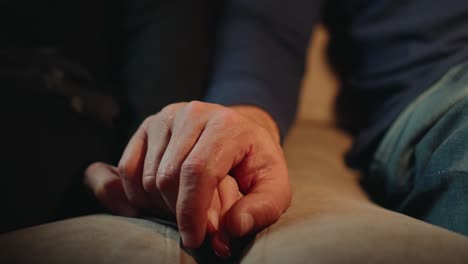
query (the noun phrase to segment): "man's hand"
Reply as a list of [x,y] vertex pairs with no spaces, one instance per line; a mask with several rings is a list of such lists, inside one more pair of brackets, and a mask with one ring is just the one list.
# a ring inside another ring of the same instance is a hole
[[149,208],[154,206],[154,201],[164,201],[168,211],[175,214],[184,245],[192,249],[200,246],[206,235],[208,223],[208,215],[213,215],[211,209],[216,190],[228,174],[233,176],[239,189],[244,196],[233,200],[231,207],[219,216],[221,231],[233,237],[241,237],[249,233],[260,230],[274,223],[287,208],[291,200],[291,195],[286,165],[279,142],[277,128],[267,113],[255,107],[241,106],[231,108],[194,101],[196,102],[172,104],[166,107],[160,112],[146,119],[130,141],[119,163],[118,173],[122,179],[122,187],[128,201],[129,208]]
[[[96,162],[89,166],[85,172],[84,183],[105,207],[117,214],[127,216],[138,216],[137,209],[131,205],[123,189],[122,181],[117,169],[110,165],[100,162]],[[210,207],[207,214],[208,216],[207,231],[210,236],[212,245],[215,252],[220,256],[226,257],[230,255],[230,250],[225,241],[225,235],[220,232],[219,222],[234,203],[243,196],[238,189],[237,184],[231,176],[226,176],[220,183],[215,191]],[[150,199],[151,207],[147,208],[137,208],[140,209],[149,209],[158,216],[165,218],[169,218],[173,217],[161,197],[154,196]]]

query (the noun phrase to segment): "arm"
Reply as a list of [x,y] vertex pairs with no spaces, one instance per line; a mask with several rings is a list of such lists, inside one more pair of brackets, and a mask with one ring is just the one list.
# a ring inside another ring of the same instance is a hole
[[[257,241],[244,260],[254,263],[260,261],[275,263],[282,263],[293,258],[315,260],[328,263],[342,262],[359,263],[370,260],[383,263],[407,262],[448,263],[465,263],[468,258],[467,250],[468,239],[454,233],[401,214],[395,213],[376,206],[366,199],[356,177],[351,180],[340,173],[331,177],[329,167],[322,172],[316,168],[325,166],[320,162],[310,167],[312,175],[306,175],[310,181],[303,198],[295,192],[295,200],[310,201],[309,208],[299,211],[292,207],[285,220],[260,238],[268,242]],[[280,103],[275,103],[274,98],[270,98],[271,94],[279,94],[278,98],[285,102],[295,101],[286,94],[281,95],[282,91],[293,91],[282,88],[277,76],[284,77],[288,74],[279,74],[274,72],[276,62],[285,63],[282,56],[277,62],[275,56],[265,56],[264,60],[258,58],[264,54],[268,54],[268,49],[262,50],[256,54],[238,51],[239,47],[229,47],[230,42],[220,44],[221,48],[231,50],[222,53],[223,57],[218,57],[217,75],[214,80],[208,98],[213,101],[225,104],[236,104],[239,96],[243,98],[245,103],[258,106],[273,116],[281,129],[283,137],[293,115],[293,110]],[[244,31],[236,32],[237,38],[242,38],[255,28],[249,28]],[[247,54],[243,60],[250,62],[240,66],[238,62],[231,64],[227,62],[242,60],[242,54]],[[289,220],[302,219],[291,226],[281,227]],[[260,47],[274,48],[274,40]],[[326,145],[325,149],[317,150],[317,156],[321,155],[330,147]],[[266,94],[266,96],[244,96],[250,93]],[[257,40],[266,36],[252,33]],[[298,146],[304,149],[304,142],[297,142]],[[304,218],[304,212],[314,212]],[[243,74],[252,78],[238,78]],[[258,61],[264,61],[257,69]],[[300,186],[305,185],[301,181]],[[292,235],[291,230],[295,231]]]
[[[228,173],[234,177],[243,196],[232,199],[234,203],[226,210],[218,210],[220,232],[226,232],[233,237],[239,237],[261,230],[275,222],[289,206],[291,198],[287,169],[279,142],[280,130],[283,136],[293,119],[303,68],[304,56],[312,26],[319,8],[318,1],[295,1],[284,4],[280,1],[229,1],[219,48],[215,77],[206,100],[217,104],[197,102],[172,104],[166,107],[159,113],[146,119],[128,145],[120,161],[118,173],[128,204],[134,208],[146,208],[162,202],[176,218],[184,245],[191,248],[199,247],[207,233],[208,210],[216,188],[225,178]],[[90,173],[88,178],[91,186],[99,173]],[[215,235],[218,240],[227,236]]]
[[283,138],[294,119],[300,85],[304,70],[305,54],[313,28],[319,17],[321,1],[315,0],[296,0],[285,2],[280,0],[260,1],[239,0],[235,1],[227,1],[224,20],[219,37],[214,77],[205,100],[224,105],[253,105],[264,110],[272,116],[278,127]]

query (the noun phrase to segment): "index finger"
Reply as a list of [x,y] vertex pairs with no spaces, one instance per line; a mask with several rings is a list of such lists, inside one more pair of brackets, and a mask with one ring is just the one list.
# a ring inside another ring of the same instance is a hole
[[221,133],[215,129],[210,129],[208,125],[207,127],[184,162],[181,169],[179,191],[177,201],[176,210],[179,229],[184,245],[189,248],[195,248],[201,245],[206,235],[207,217],[207,211],[210,205],[214,191],[220,182],[237,163],[244,157],[248,150],[248,142],[237,142],[225,134]]

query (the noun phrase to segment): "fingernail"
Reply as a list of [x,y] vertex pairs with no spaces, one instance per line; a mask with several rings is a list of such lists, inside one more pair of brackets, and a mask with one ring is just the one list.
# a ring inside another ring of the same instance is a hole
[[191,236],[187,233],[180,231],[180,233],[183,245],[187,248],[191,249],[195,248],[194,242]]
[[214,250],[214,252],[217,256],[221,258],[226,259],[230,257],[231,257],[231,255],[230,251],[227,247],[221,252],[217,251],[219,250]]
[[218,231],[219,227],[219,217],[216,211],[212,210],[209,210],[207,214],[208,220],[209,225],[211,230],[208,231],[213,232]]
[[251,231],[254,226],[254,220],[252,216],[250,214],[246,213],[241,213],[243,214],[240,214],[240,226],[241,231],[240,235],[241,237],[245,235]]

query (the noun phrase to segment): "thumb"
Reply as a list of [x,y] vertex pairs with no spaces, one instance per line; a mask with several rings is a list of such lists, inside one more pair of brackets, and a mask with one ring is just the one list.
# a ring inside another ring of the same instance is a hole
[[289,206],[291,199],[289,188],[287,188],[282,190],[284,194],[280,195],[274,192],[260,192],[248,194],[236,202],[226,214],[224,219],[226,228],[229,234],[233,237],[242,237],[253,232],[259,231],[275,223]]

